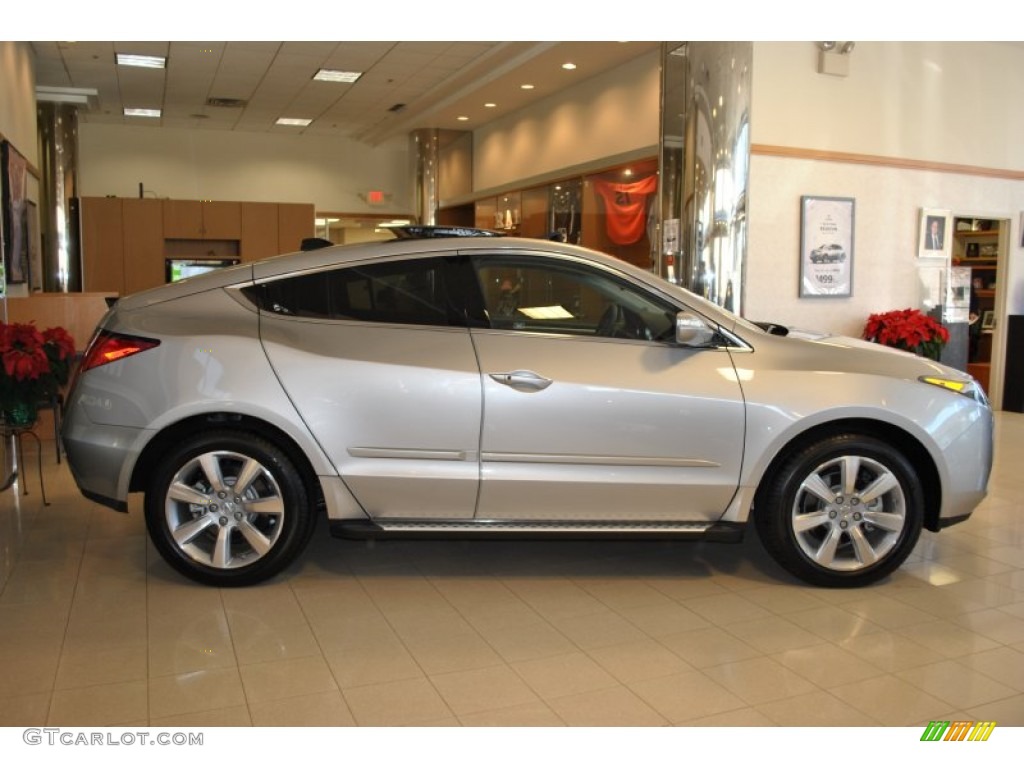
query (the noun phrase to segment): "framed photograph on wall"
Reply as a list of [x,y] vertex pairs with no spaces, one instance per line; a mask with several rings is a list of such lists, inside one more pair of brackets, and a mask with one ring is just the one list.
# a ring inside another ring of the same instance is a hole
[[985,310],[982,315],[981,326],[982,330],[991,330],[995,328],[995,315],[994,310]]
[[952,238],[951,226],[952,220],[951,211],[943,209],[930,209],[922,208],[920,214],[918,248],[918,259],[947,260],[951,252]]
[[25,230],[26,185],[27,181],[27,161],[7,140],[0,144],[0,166],[2,166],[2,192],[0,196],[2,207],[4,253],[7,284],[25,283],[27,279],[28,242]]
[[854,198],[834,197],[801,196],[800,285],[799,292],[800,298],[837,298],[850,297],[852,293],[854,247],[854,220],[855,202]]

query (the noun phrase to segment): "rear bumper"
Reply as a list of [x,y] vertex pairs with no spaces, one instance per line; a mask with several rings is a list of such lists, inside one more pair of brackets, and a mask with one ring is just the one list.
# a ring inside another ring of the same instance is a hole
[[126,511],[129,483],[132,469],[138,456],[138,447],[143,430],[132,428],[93,423],[81,414],[81,409],[71,408],[63,424],[62,438],[69,468],[76,483],[85,497],[120,511]]

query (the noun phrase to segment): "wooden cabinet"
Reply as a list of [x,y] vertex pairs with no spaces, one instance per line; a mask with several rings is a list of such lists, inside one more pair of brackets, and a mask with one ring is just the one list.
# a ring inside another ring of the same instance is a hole
[[162,202],[163,208],[163,233],[165,238],[177,239],[238,240],[241,236],[241,203],[217,201],[166,200]]
[[162,229],[163,209],[161,200],[143,198],[125,198],[123,202],[123,293],[128,294],[154,287],[163,283],[165,279],[164,252],[164,239]]
[[242,203],[241,208],[241,230],[240,257],[243,262],[256,261],[279,254],[279,205],[275,203]]
[[280,203],[278,207],[278,253],[288,253],[300,250],[302,239],[314,237],[315,225],[315,210],[313,204]]
[[165,260],[168,256],[196,258],[240,256],[243,261],[252,261],[299,249],[302,239],[314,236],[315,208],[312,204],[169,200],[146,198],[81,198],[81,229],[83,290],[114,293],[123,295],[158,286],[165,282]]
[[80,212],[81,220],[80,239],[83,256],[82,271],[83,281],[83,291],[124,293],[123,199],[119,198],[82,198]]

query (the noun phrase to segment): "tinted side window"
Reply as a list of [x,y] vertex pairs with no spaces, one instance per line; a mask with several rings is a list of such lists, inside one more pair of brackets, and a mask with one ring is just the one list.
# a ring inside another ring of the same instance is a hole
[[274,280],[244,291],[263,310],[279,315],[308,318],[348,320],[418,325],[441,325],[458,324],[458,314],[450,302],[445,281],[446,266],[444,259],[418,259],[406,261],[353,266]]
[[598,269],[554,259],[495,257],[474,260],[491,328],[532,332],[646,340],[671,340],[674,336],[675,308],[668,303],[623,280]]

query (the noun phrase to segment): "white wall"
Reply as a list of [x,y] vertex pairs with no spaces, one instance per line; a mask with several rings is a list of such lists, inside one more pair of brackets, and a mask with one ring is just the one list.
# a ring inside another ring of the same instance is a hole
[[819,149],[1007,169],[1024,170],[1024,143],[1018,138],[1024,121],[1024,43],[911,42],[858,42],[850,57],[848,78],[817,74],[817,46],[809,42],[783,43],[754,43],[752,134],[755,143]]
[[35,77],[34,61],[27,43],[20,42],[0,41],[0,133],[35,167],[39,167],[36,120]]
[[[138,184],[142,182],[147,195],[161,198],[313,203],[317,210],[353,213],[404,213],[412,210],[407,141],[401,138],[373,148],[342,138],[203,130],[190,130],[81,123],[80,128],[80,185],[83,196],[138,196]],[[386,205],[369,207],[358,195],[375,188],[392,195]]]
[[474,189],[481,190],[511,184],[520,180],[646,147],[652,147],[655,155],[659,137],[660,74],[659,53],[655,51],[607,73],[590,79],[514,114],[482,127],[474,132]]

